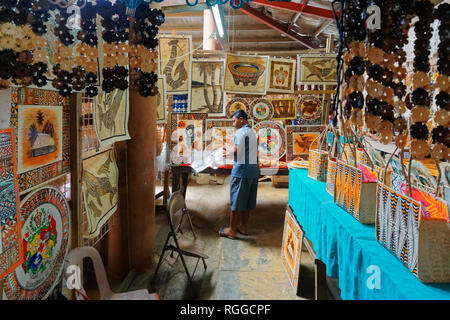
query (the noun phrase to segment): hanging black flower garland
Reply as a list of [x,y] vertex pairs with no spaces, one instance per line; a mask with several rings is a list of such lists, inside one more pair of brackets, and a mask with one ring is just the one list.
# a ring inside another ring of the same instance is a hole
[[344,29],[345,45],[347,50],[344,56],[344,61],[347,65],[347,69],[344,76],[346,84],[346,88],[344,91],[344,98],[345,100],[343,114],[346,119],[344,125],[344,129],[348,130],[351,125],[362,126],[362,110],[364,107],[364,98],[363,94],[365,83],[363,74],[365,73],[365,60],[364,62],[365,50],[364,41],[366,37],[366,31],[365,22],[366,16],[365,12],[366,6],[366,1],[352,1],[347,3],[344,18]]
[[144,97],[153,96],[158,93],[158,89],[156,85],[158,78],[156,73],[158,65],[154,62],[157,58],[157,53],[155,49],[159,43],[156,38],[159,26],[164,22],[164,15],[161,10],[156,9],[152,9],[145,5],[141,5],[137,8],[135,17],[130,21],[130,59],[131,75],[130,79],[132,87],[139,91],[140,95]]
[[410,132],[411,138],[411,154],[414,159],[423,159],[430,154],[430,148],[427,142],[429,135],[429,131],[427,126],[428,116],[418,117],[413,116],[415,113],[420,114],[424,113],[429,115],[429,110],[431,106],[431,101],[429,92],[431,83],[429,74],[430,70],[430,64],[429,60],[430,50],[430,40],[432,36],[432,30],[431,25],[434,19],[433,13],[434,7],[432,3],[428,0],[423,0],[415,3],[415,12],[419,19],[414,25],[414,29],[416,36],[416,40],[414,43],[414,52],[415,56],[413,65],[414,69],[413,82],[413,91],[411,95],[411,100],[413,108],[412,112]]
[[437,125],[432,131],[432,142],[434,145],[432,148],[431,153],[434,158],[440,160],[445,159],[450,162],[450,94],[450,85],[449,81],[450,71],[449,63],[450,35],[450,4],[444,3],[435,8],[434,17],[440,22],[439,29],[439,34],[440,42],[438,48],[438,53],[437,70],[439,74],[434,85],[434,89],[438,89],[439,91],[435,98],[438,109],[434,115],[434,120]]

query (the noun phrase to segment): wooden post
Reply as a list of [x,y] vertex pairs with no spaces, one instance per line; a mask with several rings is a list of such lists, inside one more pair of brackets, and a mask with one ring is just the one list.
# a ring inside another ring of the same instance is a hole
[[145,272],[151,266],[153,259],[155,228],[155,180],[156,132],[156,96],[144,98],[136,90],[130,89],[130,105],[129,128],[131,139],[127,141],[128,157],[127,161],[128,175],[128,206],[129,240],[130,244],[129,249],[131,267],[138,272]]
[[81,113],[82,97],[81,93],[73,93],[70,99],[70,152],[71,196],[70,204],[71,214],[71,249],[77,248],[81,244],[80,223],[80,219],[82,207],[82,151],[81,128],[82,120]]

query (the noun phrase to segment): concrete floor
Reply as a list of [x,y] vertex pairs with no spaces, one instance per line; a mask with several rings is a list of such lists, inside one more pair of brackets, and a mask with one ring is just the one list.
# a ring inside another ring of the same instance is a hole
[[[219,237],[217,233],[221,227],[228,226],[229,212],[229,176],[222,185],[199,185],[191,180],[187,191],[186,200],[197,234],[195,245],[202,252],[208,255],[206,271],[200,261],[194,277],[194,286],[199,294],[195,297],[189,285],[181,260],[168,257],[162,264],[157,276],[153,279],[153,275],[169,229],[166,216],[160,211],[156,216],[155,257],[152,268],[143,274],[130,273],[120,287],[120,291],[148,288],[150,292],[157,292],[161,299],[170,300],[195,299],[206,300],[212,299],[227,300],[231,299],[266,300],[297,300],[314,298],[314,266],[313,261],[307,251],[302,252],[301,285],[303,290],[302,297],[297,296],[295,290],[290,284],[280,257],[284,218],[288,197],[288,188],[274,188],[270,181],[259,183],[257,207],[250,217],[249,226],[249,236],[238,235],[236,241]],[[186,262],[191,273],[194,269],[197,259],[186,256]],[[187,232],[187,238],[194,239],[191,233]],[[169,251],[164,256],[170,256]]]

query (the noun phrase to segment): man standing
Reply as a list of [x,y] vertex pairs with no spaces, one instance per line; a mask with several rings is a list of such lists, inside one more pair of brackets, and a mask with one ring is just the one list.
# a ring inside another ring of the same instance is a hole
[[259,173],[260,175],[257,154],[257,139],[255,134],[248,122],[248,116],[243,110],[239,110],[233,113],[233,124],[236,130],[233,153],[234,157],[234,165],[231,173],[230,188],[230,204],[231,208],[230,219],[230,226],[227,228],[222,228],[219,232],[219,236],[235,239],[236,231],[244,235],[248,235],[247,230],[250,211],[256,207],[257,192]]

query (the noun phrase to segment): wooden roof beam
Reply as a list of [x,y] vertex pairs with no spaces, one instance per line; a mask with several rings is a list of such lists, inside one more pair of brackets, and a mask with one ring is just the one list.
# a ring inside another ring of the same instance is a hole
[[[302,4],[291,2],[283,2],[264,0],[253,0],[251,3],[257,4],[277,9],[289,11],[296,13],[300,13],[314,16],[327,19],[335,20],[334,15],[332,10]],[[339,18],[339,11],[337,14]]]

